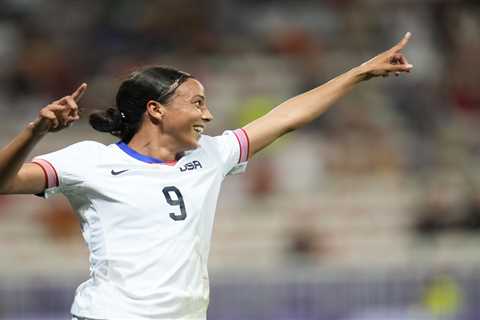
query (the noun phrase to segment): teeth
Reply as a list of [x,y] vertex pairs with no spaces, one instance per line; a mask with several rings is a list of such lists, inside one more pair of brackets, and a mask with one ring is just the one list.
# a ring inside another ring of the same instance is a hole
[[194,131],[195,131],[200,134],[204,133],[203,132],[203,127],[199,126],[195,126],[193,127]]

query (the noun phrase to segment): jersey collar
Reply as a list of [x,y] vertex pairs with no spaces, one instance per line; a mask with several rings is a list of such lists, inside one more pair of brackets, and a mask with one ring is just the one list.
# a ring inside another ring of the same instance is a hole
[[143,162],[150,163],[158,163],[171,164],[175,164],[176,162],[175,160],[169,161],[163,161],[159,159],[144,155],[139,153],[128,146],[125,142],[121,141],[120,141],[115,144],[119,147],[119,148],[130,156],[134,158]]

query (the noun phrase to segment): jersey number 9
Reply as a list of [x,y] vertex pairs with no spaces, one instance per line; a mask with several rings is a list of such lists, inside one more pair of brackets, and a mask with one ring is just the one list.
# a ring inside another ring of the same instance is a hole
[[[173,206],[179,206],[180,210],[180,214],[177,214],[174,212],[169,213],[169,215],[173,220],[177,221],[186,219],[187,215],[185,207],[185,204],[183,200],[183,197],[179,189],[174,186],[168,186],[162,189],[162,191],[166,199],[167,203]],[[176,200],[171,198],[171,193],[175,193],[176,197]]]

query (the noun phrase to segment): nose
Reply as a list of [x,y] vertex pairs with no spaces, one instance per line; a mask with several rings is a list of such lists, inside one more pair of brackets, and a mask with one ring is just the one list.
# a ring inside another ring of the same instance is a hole
[[203,111],[202,116],[202,120],[206,122],[209,122],[213,120],[213,116],[207,107]]

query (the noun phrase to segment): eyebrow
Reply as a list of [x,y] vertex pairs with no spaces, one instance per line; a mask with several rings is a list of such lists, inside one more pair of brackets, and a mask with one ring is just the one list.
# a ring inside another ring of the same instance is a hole
[[205,96],[204,95],[200,95],[199,94],[195,95],[193,98],[192,96],[192,100],[198,97],[202,99],[203,100],[205,100]]

